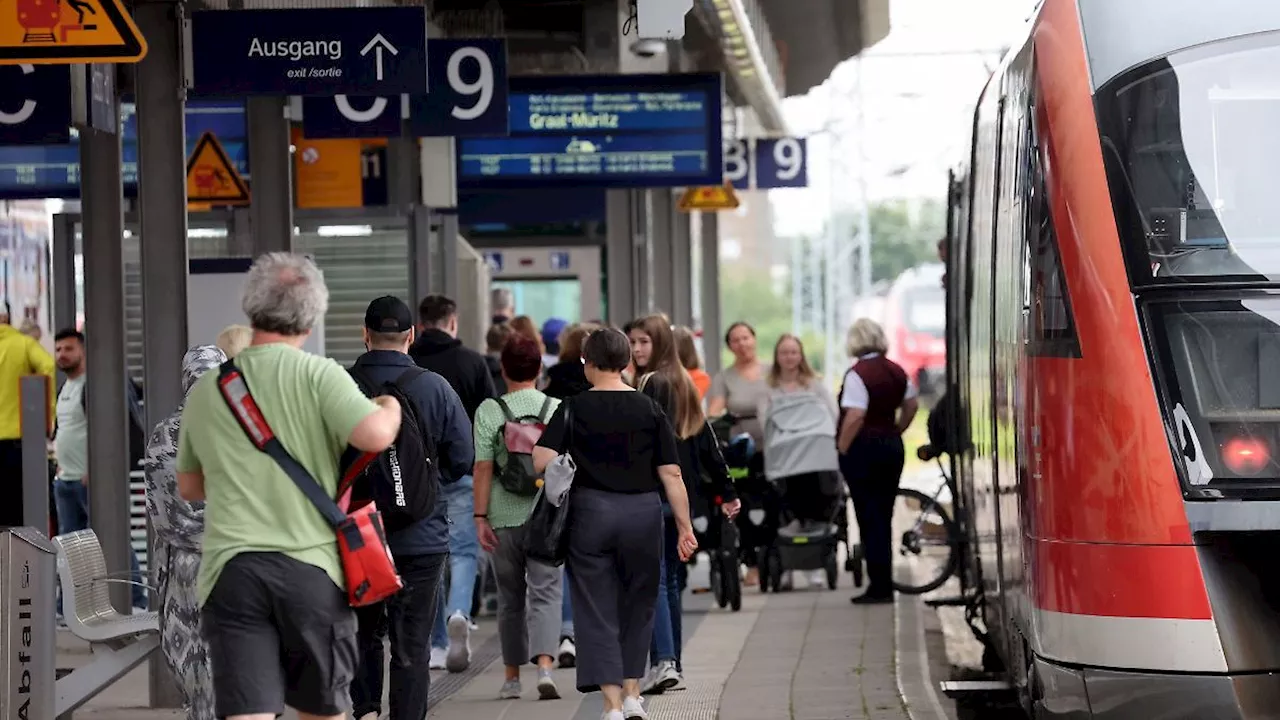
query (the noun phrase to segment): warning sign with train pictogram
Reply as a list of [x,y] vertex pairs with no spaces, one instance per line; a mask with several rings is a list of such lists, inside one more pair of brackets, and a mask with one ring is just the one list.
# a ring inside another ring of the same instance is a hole
[[147,53],[146,42],[120,0],[0,0],[0,64],[133,63],[141,60]]
[[187,190],[188,202],[210,207],[215,206],[249,205],[250,197],[248,187],[213,134],[206,131],[200,138],[187,164]]
[[731,183],[726,182],[724,186],[711,186],[693,187],[686,189],[679,200],[678,209],[685,212],[698,211],[714,211],[735,209],[739,207],[739,200]]

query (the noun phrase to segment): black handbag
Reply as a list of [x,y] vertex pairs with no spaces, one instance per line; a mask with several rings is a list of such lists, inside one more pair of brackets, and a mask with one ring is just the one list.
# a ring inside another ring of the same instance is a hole
[[[573,494],[572,489],[566,494],[558,507],[552,504],[545,496],[545,485],[538,490],[531,513],[525,525],[524,540],[524,549],[527,557],[554,567],[562,566],[566,562],[568,554],[568,522]],[[564,402],[564,422],[566,427],[564,453],[567,454],[572,446],[572,417],[569,402]]]

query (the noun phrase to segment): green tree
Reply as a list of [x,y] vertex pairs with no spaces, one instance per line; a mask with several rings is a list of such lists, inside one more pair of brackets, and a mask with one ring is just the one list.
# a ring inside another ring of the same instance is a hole
[[[946,208],[942,201],[933,198],[920,201],[896,200],[872,205],[869,214],[872,241],[871,250],[872,282],[891,281],[904,271],[921,263],[937,261],[937,241],[945,234]],[[846,227],[852,227],[851,236],[856,237],[860,219],[855,215],[843,218]]]
[[[789,286],[784,288],[784,292],[776,292],[774,285],[767,273],[759,269],[735,264],[723,264],[721,270],[721,304],[722,328],[727,328],[732,322],[743,321],[750,323],[756,329],[759,358],[767,363],[771,361],[773,349],[780,337],[792,331],[792,306]],[[821,334],[805,333],[801,338],[807,358],[816,371],[821,372],[825,347]],[[733,363],[732,355],[724,345],[722,337],[714,338],[706,337],[704,341],[704,351],[713,352],[719,347],[723,367]]]

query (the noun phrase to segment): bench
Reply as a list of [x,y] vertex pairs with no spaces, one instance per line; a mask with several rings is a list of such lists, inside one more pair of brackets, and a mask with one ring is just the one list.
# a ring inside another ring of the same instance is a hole
[[94,530],[83,530],[53,537],[52,541],[57,549],[57,570],[63,597],[64,616],[68,628],[73,635],[90,644],[94,660],[55,681],[55,716],[60,720],[70,720],[72,712],[143,662],[160,644],[158,612],[148,612],[125,615],[116,611],[109,599],[110,583],[140,584],[108,573],[100,544]]

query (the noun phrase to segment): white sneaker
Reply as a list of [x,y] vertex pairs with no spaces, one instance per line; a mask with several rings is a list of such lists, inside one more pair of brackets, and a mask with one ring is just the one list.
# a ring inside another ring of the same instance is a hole
[[575,667],[576,661],[576,646],[573,640],[569,638],[565,638],[560,645],[558,656],[559,668],[571,668]]
[[429,667],[430,670],[442,670],[446,668],[447,649],[432,647],[430,652]]
[[466,617],[459,612],[455,612],[448,620],[447,629],[449,644],[445,667],[450,673],[462,673],[470,666],[471,650],[469,643],[470,624]]
[[624,720],[649,720],[649,716],[643,706],[643,699],[626,696],[623,702],[623,716]]
[[625,716],[623,712],[614,710],[616,711],[606,711],[601,715],[601,720],[626,720]]
[[664,660],[651,669],[650,673],[642,684],[642,694],[660,694],[678,684],[680,680],[680,675],[676,670],[674,662],[670,660]]
[[809,587],[819,588],[827,584],[826,570],[816,570],[811,572],[808,581]]

